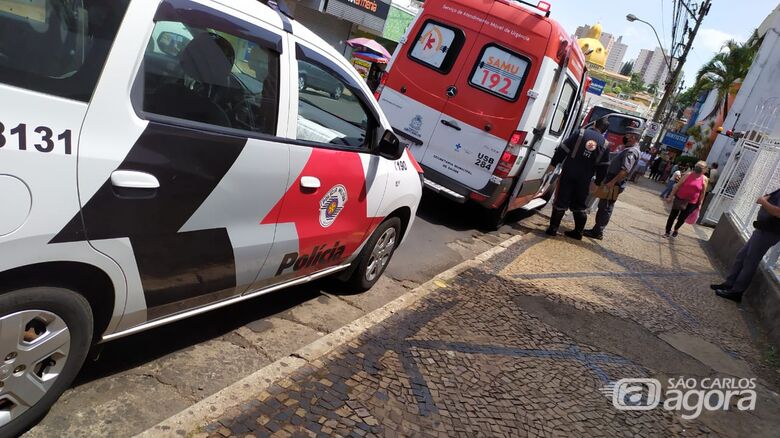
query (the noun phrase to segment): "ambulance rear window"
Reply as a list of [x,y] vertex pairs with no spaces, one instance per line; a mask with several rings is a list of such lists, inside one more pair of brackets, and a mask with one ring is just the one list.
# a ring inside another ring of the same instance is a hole
[[468,82],[475,87],[506,100],[514,101],[518,98],[519,92],[522,88],[530,63],[527,58],[494,44],[484,46]]
[[409,50],[408,55],[411,59],[443,74],[449,73],[465,40],[465,36],[461,30],[454,28],[432,20],[427,20],[423,25],[414,40]]

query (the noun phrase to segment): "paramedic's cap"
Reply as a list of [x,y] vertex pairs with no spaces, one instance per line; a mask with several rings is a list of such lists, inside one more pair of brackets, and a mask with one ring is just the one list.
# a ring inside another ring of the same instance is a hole
[[638,136],[641,137],[642,133],[642,129],[634,127],[629,127],[625,129],[625,134],[633,134]]

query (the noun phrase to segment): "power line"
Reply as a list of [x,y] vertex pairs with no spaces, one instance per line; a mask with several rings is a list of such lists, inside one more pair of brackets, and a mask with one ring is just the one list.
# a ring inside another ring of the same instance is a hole
[[[661,17],[662,27],[663,31],[661,32],[663,45],[666,46],[665,35],[666,27],[665,29],[664,16],[665,15],[664,8],[664,0],[660,0],[661,6]],[[661,50],[664,50],[663,46]]]

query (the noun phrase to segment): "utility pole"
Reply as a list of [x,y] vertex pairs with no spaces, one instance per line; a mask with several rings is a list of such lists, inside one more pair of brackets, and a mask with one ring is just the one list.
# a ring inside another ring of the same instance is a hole
[[[666,82],[664,94],[654,114],[653,121],[660,122],[668,102],[675,93],[675,88],[688,54],[691,48],[696,35],[704,18],[709,12],[711,5],[711,0],[707,0],[699,7],[697,19],[693,29],[675,68],[671,76]],[[664,133],[661,131],[654,147],[659,148]]]
[[[672,101],[668,112],[667,112],[662,125],[659,132],[663,134],[666,130],[675,113],[677,102],[684,86],[684,78],[680,84],[678,88],[674,93],[674,97]],[[656,151],[659,148],[663,135],[661,135],[657,141],[655,145]]]

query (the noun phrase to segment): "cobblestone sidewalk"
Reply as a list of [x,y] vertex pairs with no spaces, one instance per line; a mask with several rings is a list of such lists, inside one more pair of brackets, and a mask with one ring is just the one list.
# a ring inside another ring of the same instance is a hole
[[[776,388],[777,372],[762,362],[762,347],[756,344],[743,310],[711,293],[706,285],[721,278],[705,251],[706,230],[687,226],[676,241],[660,238],[666,214],[650,183],[631,187],[620,200],[604,241],[573,242],[562,237],[549,239],[542,235],[547,219],[538,215],[521,223],[530,232],[524,240],[479,267],[467,271],[442,288],[325,357],[304,366],[193,433],[202,436],[565,436],[777,436],[780,408]],[[697,420],[682,420],[679,414],[658,409],[643,411],[618,411],[601,389],[620,378],[656,377],[757,377],[759,394],[756,412],[723,411],[702,414]]]

